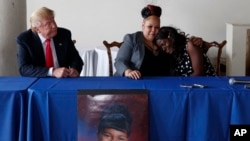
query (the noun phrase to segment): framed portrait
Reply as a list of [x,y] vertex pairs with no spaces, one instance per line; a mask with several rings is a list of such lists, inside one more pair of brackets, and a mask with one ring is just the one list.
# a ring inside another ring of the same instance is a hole
[[116,139],[116,140],[131,141],[148,141],[149,133],[149,117],[148,90],[115,90],[79,90],[77,98],[77,119],[77,133],[78,141],[102,141]]

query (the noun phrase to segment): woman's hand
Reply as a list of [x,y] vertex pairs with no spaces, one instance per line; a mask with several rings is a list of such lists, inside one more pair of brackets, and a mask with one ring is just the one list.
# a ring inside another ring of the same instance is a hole
[[136,80],[141,78],[141,74],[138,70],[134,70],[129,69],[125,70],[125,71],[124,75],[129,78],[133,79],[137,79]]

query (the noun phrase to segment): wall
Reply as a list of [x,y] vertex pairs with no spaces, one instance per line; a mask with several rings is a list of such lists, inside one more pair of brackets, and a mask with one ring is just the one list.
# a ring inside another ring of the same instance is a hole
[[17,50],[16,46],[15,39],[17,35],[18,34],[26,28],[26,0],[0,0],[0,15],[1,13],[0,20],[0,76],[3,75],[18,75],[17,62],[16,54]]
[[[32,11],[39,7],[44,6],[50,7],[56,11],[56,19],[59,26],[63,26],[71,29],[74,37],[77,41],[77,46],[80,51],[102,45],[102,41],[105,39],[109,41],[116,40],[122,40],[124,34],[136,31],[141,29],[141,23],[142,19],[140,13],[141,9],[148,3],[152,3],[160,6],[163,8],[162,21],[162,25],[173,25],[192,35],[197,35],[208,41],[216,40],[221,41],[226,39],[226,23],[250,23],[250,14],[245,14],[250,12],[249,6],[250,2],[249,0],[243,0],[239,1],[231,0],[211,0],[207,1],[193,0],[118,0],[107,0],[103,1],[99,0],[88,0],[60,1],[60,3],[56,0],[27,0],[27,19]],[[212,55],[209,51],[210,55]]]
[[[1,41],[1,46],[10,47],[12,49],[6,48],[0,47],[2,54],[7,54],[12,57],[10,59],[16,58],[13,47],[14,47],[13,35],[22,30],[26,29],[23,20],[26,20],[27,28],[29,27],[29,16],[34,10],[40,7],[45,6],[55,10],[56,14],[56,20],[59,26],[65,27],[71,29],[73,36],[73,38],[77,40],[76,46],[80,52],[84,50],[91,49],[102,45],[102,41],[106,40],[110,41],[115,40],[120,41],[126,33],[130,33],[141,29],[141,25],[142,19],[140,13],[141,10],[146,4],[151,3],[161,6],[163,10],[162,19],[162,25],[173,25],[192,35],[199,36],[208,41],[216,40],[219,41],[226,39],[226,23],[235,23],[246,24],[250,23],[250,10],[249,8],[250,0],[241,0],[240,2],[235,0],[211,0],[207,1],[193,0],[131,0],[76,0],[72,1],[46,0],[27,0],[27,19],[24,17],[25,13],[17,9],[13,9],[11,5],[8,4],[13,1],[23,7],[24,0],[13,0],[9,1],[5,0],[1,0],[0,10],[1,16],[4,11],[8,12],[12,15],[11,19],[1,17],[0,19],[3,19],[9,24],[7,25],[15,29],[3,28],[2,24],[0,30],[8,30],[8,32],[0,32],[2,35],[8,35],[3,38],[8,38],[8,44],[6,44]],[[211,49],[208,53],[211,58],[215,55],[215,49]],[[12,64],[12,67],[5,70],[15,70],[16,66]],[[225,53],[225,47],[223,50],[222,57]],[[11,63],[16,63],[13,59]],[[0,68],[2,68],[1,61],[0,63]],[[0,23],[1,25],[3,21],[1,20]],[[9,51],[2,51],[6,49]],[[4,40],[2,37],[0,40]]]
[[227,74],[227,75],[238,76],[242,76],[246,75],[249,76],[250,74],[250,62],[249,64],[250,58],[250,46],[249,42],[250,32],[250,24],[227,24],[226,28],[227,28],[226,36],[228,41],[226,50],[227,60],[226,64],[227,66],[226,70]]

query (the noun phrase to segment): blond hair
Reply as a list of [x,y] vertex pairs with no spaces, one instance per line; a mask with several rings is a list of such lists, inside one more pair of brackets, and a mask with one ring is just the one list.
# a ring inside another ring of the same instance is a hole
[[53,10],[50,9],[46,7],[42,7],[38,9],[31,14],[30,19],[31,28],[33,32],[37,32],[34,30],[41,25],[41,22],[39,22],[43,19],[48,18],[54,18],[55,15]]

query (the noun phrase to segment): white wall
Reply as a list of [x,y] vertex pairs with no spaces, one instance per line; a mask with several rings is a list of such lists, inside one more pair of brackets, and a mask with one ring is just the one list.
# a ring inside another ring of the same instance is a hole
[[[82,0],[66,1],[50,0],[44,1],[46,0],[27,0],[27,17],[29,18],[30,14],[37,8],[42,6],[46,6],[56,11],[56,19],[58,26],[69,28],[72,32],[73,38],[77,40],[76,46],[80,50],[84,50],[94,48],[98,46],[102,45],[102,41],[105,39],[109,41],[114,40],[122,40],[123,36],[128,32],[133,32],[141,29],[141,19],[140,12],[141,8],[145,5],[145,1],[129,0]],[[27,18],[28,27],[30,25]]]
[[[140,13],[141,9],[148,3],[153,3],[162,7],[163,11],[162,18],[162,25],[173,25],[192,35],[197,35],[208,41],[216,40],[221,41],[226,39],[226,23],[250,23],[250,7],[249,9],[250,1],[248,0],[242,0],[238,1],[234,0],[170,0],[93,0],[75,0],[71,1],[47,0],[27,0],[27,25],[29,26],[28,20],[32,11],[42,6],[46,6],[55,10],[56,14],[57,25],[70,28],[73,34],[73,38],[77,40],[77,44],[76,45],[79,50],[83,50],[93,48],[102,45],[102,41],[105,39],[109,41],[116,40],[122,40],[123,36],[127,33],[133,32],[141,29],[141,23],[142,19]],[[212,55],[210,50],[209,55]]]
[[[234,0],[183,0],[105,0],[74,0],[72,1],[64,0],[0,0],[0,75],[18,75],[16,56],[16,47],[15,38],[20,32],[26,30],[29,26],[29,16],[34,10],[40,7],[45,6],[55,10],[56,14],[56,19],[59,26],[68,28],[72,31],[73,39],[77,40],[76,46],[80,52],[83,50],[92,49],[98,46],[101,46],[103,40],[113,41],[114,40],[120,41],[125,34],[141,30],[141,23],[142,19],[140,14],[141,10],[146,4],[151,3],[161,6],[163,10],[162,18],[162,25],[173,25],[192,35],[199,36],[208,41],[216,40],[219,41],[226,39],[226,23],[243,24],[250,24],[250,15],[249,0],[242,0],[238,1]],[[208,55],[212,57],[215,56],[215,49],[209,51]],[[222,56],[225,56],[225,46]]]
[[250,47],[249,41],[250,33],[250,24],[227,24],[226,28],[227,28],[226,36],[228,41],[226,51],[227,58],[226,67],[227,65],[226,69],[227,75],[238,76],[250,75],[250,62],[249,64],[250,58]]
[[[66,0],[62,1],[58,0],[0,0],[0,67],[0,75],[18,75],[16,56],[16,46],[15,39],[18,34],[30,27],[29,21],[29,17],[34,10],[43,6],[45,6],[55,10],[57,24],[62,27],[65,27],[71,30],[73,35],[72,38],[77,40],[76,47],[81,52],[85,50],[92,49],[98,46],[102,46],[102,40],[112,41],[114,40],[121,41],[126,33],[130,33],[141,30],[141,26],[142,18],[140,13],[142,8],[149,3],[161,6],[163,10],[162,17],[162,25],[173,25],[192,35],[198,36],[208,41],[216,40],[219,41],[226,39],[226,23],[243,24],[250,24],[250,15],[249,0],[242,0],[238,1],[234,0],[211,0],[207,1],[195,0],[117,0],[76,0],[70,1]],[[208,54],[211,58],[215,56],[215,49],[210,49]],[[225,47],[223,50],[222,56],[225,56]]]

